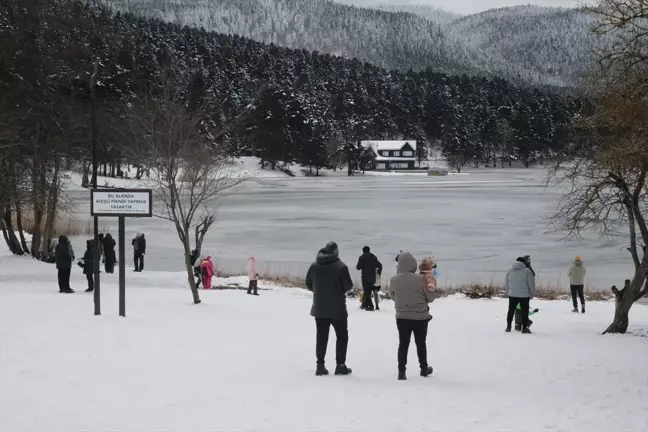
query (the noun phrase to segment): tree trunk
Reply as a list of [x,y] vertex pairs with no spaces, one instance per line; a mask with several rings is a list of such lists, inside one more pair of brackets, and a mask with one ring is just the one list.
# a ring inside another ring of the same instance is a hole
[[31,253],[30,252],[24,235],[24,231],[22,223],[22,213],[20,203],[16,203],[16,226],[18,231],[21,244],[23,251],[27,254]]
[[90,166],[84,162],[83,166],[82,185],[83,188],[88,188],[90,184],[89,178],[89,174]]
[[43,165],[39,155],[35,154],[32,170],[32,187],[33,227],[31,248],[32,256],[42,260],[47,254],[41,254],[42,245],[42,232],[41,227],[43,218],[45,211],[45,196],[46,178],[45,166]]
[[58,178],[60,167],[60,160],[57,158],[55,162],[55,169],[49,190],[49,195],[47,201],[47,212],[44,236],[44,246],[49,252],[51,241],[55,234],[54,230],[55,228],[55,222],[57,218],[57,210],[59,198],[59,192],[60,186]]
[[615,313],[613,321],[603,333],[604,334],[611,333],[615,333],[622,334],[626,333],[629,323],[629,312],[634,302],[631,295],[624,295],[619,299],[618,297],[615,306]]
[[8,245],[11,252],[16,255],[24,255],[21,245],[15,233],[11,218],[11,212],[10,207],[6,206],[4,210],[4,216],[3,214],[4,224],[4,228],[6,228],[6,237],[8,240]]
[[[614,285],[611,290],[615,295],[616,299],[615,308],[615,315],[613,321],[602,334],[613,333],[623,334],[627,331],[629,323],[629,312],[634,303],[639,300],[641,295],[648,292],[648,282],[644,273],[638,270],[635,275],[631,283],[623,289],[619,291]],[[646,281],[645,291],[642,291],[642,286]]]
[[192,294],[194,304],[200,304],[201,302],[198,289],[194,277],[193,268],[193,264],[191,261],[191,250],[189,242],[189,236],[188,231],[185,235],[184,247],[185,265],[187,273],[188,280]]

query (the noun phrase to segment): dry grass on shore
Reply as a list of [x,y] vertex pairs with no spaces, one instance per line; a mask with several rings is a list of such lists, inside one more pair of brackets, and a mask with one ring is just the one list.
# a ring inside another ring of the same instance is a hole
[[[93,218],[82,219],[78,219],[70,217],[61,217],[54,222],[54,231],[53,236],[56,237],[62,235],[69,237],[87,235],[93,235]],[[29,234],[33,234],[35,230],[35,226],[32,215],[23,215],[22,220],[22,227],[25,232]],[[13,215],[12,220],[13,226],[17,229],[16,217]],[[42,221],[41,228],[41,232],[44,232],[45,228],[45,220]],[[103,227],[99,226],[99,230],[101,233]]]
[[[503,298],[507,296],[503,286],[492,281],[488,283],[476,282],[465,284],[440,286],[439,293],[441,297],[457,294],[464,294],[471,298]],[[275,284],[289,288],[305,288],[305,280],[304,275],[295,273],[296,272],[280,274],[271,271],[266,267],[259,272],[259,276],[263,280],[275,283]],[[570,293],[556,285],[539,285],[536,290],[536,298],[547,300],[566,300],[571,298]],[[612,299],[614,297],[611,291],[603,291],[592,286],[586,286],[585,295],[588,300],[595,301],[600,301]],[[244,273],[241,271],[231,271],[219,269],[219,274],[223,277],[228,277],[239,276]],[[354,288],[352,296],[359,296],[362,291],[360,280],[354,281]],[[387,291],[388,285],[388,280],[383,282],[386,286],[381,286],[381,296],[384,298],[389,298]]]

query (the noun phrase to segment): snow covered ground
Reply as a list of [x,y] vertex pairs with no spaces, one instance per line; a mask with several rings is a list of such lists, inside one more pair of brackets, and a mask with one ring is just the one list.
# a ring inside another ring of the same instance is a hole
[[[127,319],[117,317],[117,275],[103,275],[103,316],[93,316],[92,295],[79,292],[73,295],[57,294],[55,267],[0,253],[0,430],[9,432],[202,431],[532,431],[642,432],[648,430],[648,338],[637,336],[648,328],[648,306],[636,305],[631,315],[633,335],[600,336],[612,315],[613,303],[591,302],[585,315],[571,313],[568,301],[532,302],[542,310],[534,318],[533,335],[504,334],[506,303],[502,300],[468,300],[456,297],[434,302],[428,344],[434,375],[424,380],[417,375],[414,345],[410,349],[409,381],[396,381],[397,335],[391,302],[383,302],[381,312],[359,312],[356,301],[349,301],[350,340],[348,362],[355,372],[349,377],[314,377],[314,322],[308,315],[312,297],[305,291],[265,285],[260,297],[247,296],[243,291],[202,291],[202,305],[193,305],[181,273],[148,272],[127,274]],[[85,283],[79,268],[74,268],[72,286],[80,291]],[[334,358],[333,331],[328,356],[330,366]]]

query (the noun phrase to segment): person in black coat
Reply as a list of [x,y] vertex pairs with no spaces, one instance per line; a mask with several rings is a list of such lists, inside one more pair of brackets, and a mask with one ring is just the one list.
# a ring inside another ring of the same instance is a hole
[[94,272],[94,247],[95,243],[94,240],[87,240],[87,248],[82,259],[83,272],[86,277],[88,283],[88,287],[85,292],[92,292],[94,289],[94,278],[93,280]]
[[116,243],[111,234],[107,233],[104,237],[103,242],[103,246],[105,262],[105,269],[106,273],[114,273],[114,267],[116,263],[116,253],[115,251]]
[[56,267],[58,271],[58,277],[59,293],[74,293],[70,286],[70,276],[72,267],[75,257],[73,249],[66,236],[60,235],[55,250],[55,257]]
[[363,253],[359,258],[355,269],[361,271],[361,278],[363,290],[363,300],[361,308],[371,312],[375,309],[372,301],[372,295],[377,273],[381,274],[383,269],[382,265],[376,256],[370,252],[370,247],[366,245],[363,249]]
[[135,238],[132,240],[132,244],[134,251],[134,260],[135,272],[142,272],[144,265],[144,256],[146,252],[146,240],[144,234],[137,234]]
[[346,294],[353,289],[353,283],[347,266],[340,260],[337,243],[329,242],[325,247],[319,251],[316,260],[310,267],[307,273],[305,282],[307,289],[313,292],[313,302],[310,315],[315,318],[317,330],[316,347],[317,368],[316,376],[328,375],[328,371],[325,367],[325,359],[328,342],[330,326],[332,325],[336,333],[337,340],[336,345],[336,375],[348,375],[353,371],[346,366],[346,358],[348,342],[348,312],[346,306]]

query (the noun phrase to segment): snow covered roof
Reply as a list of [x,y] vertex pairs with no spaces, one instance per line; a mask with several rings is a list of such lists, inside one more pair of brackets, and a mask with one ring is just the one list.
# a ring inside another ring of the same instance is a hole
[[386,150],[391,151],[400,150],[405,144],[409,144],[413,150],[416,150],[417,144],[416,140],[397,140],[393,141],[371,140],[361,141],[361,145],[366,148],[369,147],[373,148],[375,152]]

